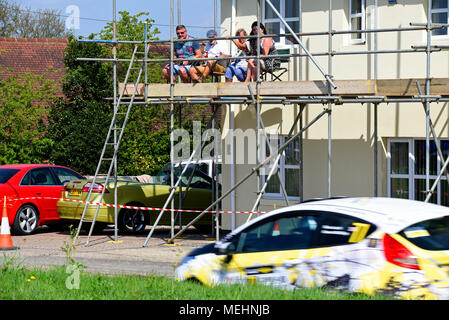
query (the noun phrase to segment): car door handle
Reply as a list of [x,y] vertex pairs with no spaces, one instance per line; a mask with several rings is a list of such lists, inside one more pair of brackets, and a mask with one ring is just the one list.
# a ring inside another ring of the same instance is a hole
[[42,195],[42,193],[37,193],[37,195]]

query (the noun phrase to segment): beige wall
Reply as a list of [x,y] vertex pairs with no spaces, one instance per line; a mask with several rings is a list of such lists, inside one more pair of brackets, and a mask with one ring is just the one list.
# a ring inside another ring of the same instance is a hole
[[[385,28],[410,27],[410,22],[427,22],[427,0],[398,0],[396,4],[389,5],[387,0],[378,0],[378,28]],[[422,53],[390,53],[392,54],[378,54],[378,79],[417,77],[426,77],[426,55]],[[332,73],[336,79],[374,78],[374,55],[360,54],[362,55],[352,55],[334,56],[332,60]],[[302,32],[328,31],[328,0],[322,0],[308,1],[302,0]],[[391,32],[378,33],[378,50],[384,50],[411,49],[411,45],[426,45],[426,30],[421,31]],[[257,0],[236,0],[236,19],[234,25],[234,30],[240,27],[246,28],[249,33],[251,24],[256,18]],[[333,36],[333,50],[339,52],[374,50],[374,34],[367,33],[365,44],[350,44],[349,34]],[[341,31],[349,29],[349,0],[333,0],[333,30]],[[431,72],[433,77],[446,77],[449,71],[449,55],[447,51],[432,54]],[[303,36],[302,41],[309,51],[313,53],[320,53],[328,51],[328,35],[322,36]],[[308,80],[323,79],[321,74],[308,58],[300,58],[302,67],[300,73],[294,72],[297,80],[303,79]],[[231,0],[222,0],[222,6],[221,10],[222,20],[221,27],[223,35],[229,34],[231,27]],[[374,0],[366,0],[366,29],[374,29],[375,25],[374,18]],[[324,70],[328,70],[328,56],[317,56],[316,58]],[[448,44],[448,40],[437,40],[433,39],[431,44]]]
[[[386,142],[390,137],[425,138],[426,122],[422,104],[401,103],[403,104],[380,104],[378,116],[378,141],[373,141],[374,127],[373,104],[349,104],[333,106],[331,135],[332,139],[332,196],[371,196],[374,192],[374,167],[373,144],[378,143],[379,196],[387,196],[387,163]],[[304,134],[304,199],[328,196],[328,164],[327,160],[328,146],[328,118],[326,114]],[[378,54],[378,78],[426,78],[426,53]],[[386,0],[379,0],[378,19],[378,28],[408,27],[410,22],[426,22],[426,1],[416,0],[398,0],[398,4],[388,5]],[[345,55],[332,58],[332,73],[336,79],[369,79],[374,77],[374,55]],[[262,118],[268,133],[287,134],[300,107],[291,105],[262,105]],[[310,1],[302,0],[302,32],[324,31],[328,30],[328,0]],[[427,42],[425,30],[400,33],[378,33],[378,48],[387,50],[410,49],[412,45],[423,45]],[[309,59],[302,58],[291,61],[285,80],[314,80],[323,78]],[[239,187],[235,193],[235,210],[250,210],[256,198],[256,175]],[[449,138],[449,112],[447,103],[432,103],[431,108],[431,118],[435,125],[437,134],[442,138]],[[246,27],[248,31],[256,16],[256,1],[236,0],[237,17],[235,27]],[[351,45],[348,35],[333,36],[333,50],[339,52],[374,50],[374,36],[368,34],[364,44]],[[256,117],[253,106],[245,106],[235,105],[235,128],[256,128]],[[348,30],[348,0],[333,1],[333,30]],[[431,77],[449,77],[449,57],[448,50],[432,54],[431,63]],[[320,52],[329,50],[327,36],[303,37],[303,42],[311,52]],[[230,26],[231,0],[222,0],[222,26],[223,34],[229,34]],[[324,109],[321,104],[307,105],[302,123],[306,124]],[[271,210],[285,205],[285,201],[262,199],[260,210]],[[367,0],[367,29],[374,29],[374,0]],[[225,161],[223,168],[223,191],[229,190],[230,185],[231,166]],[[235,165],[235,182],[250,172],[252,165]],[[223,111],[223,138],[228,134],[229,122],[229,105]],[[224,215],[223,220],[223,229],[231,230],[231,215]],[[316,58],[325,71],[328,67],[328,56]],[[236,226],[247,220],[245,215],[236,214]],[[223,209],[231,210],[231,198],[227,197],[223,203]],[[433,40],[432,44],[449,44],[448,40]],[[248,151],[237,148],[236,153]]]

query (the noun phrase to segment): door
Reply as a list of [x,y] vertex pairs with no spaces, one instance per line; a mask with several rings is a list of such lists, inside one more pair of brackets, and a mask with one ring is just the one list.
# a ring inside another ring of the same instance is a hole
[[228,250],[233,253],[228,264],[224,267],[229,281],[259,282],[274,285],[287,286],[295,282],[297,275],[296,265],[301,253],[311,247],[316,235],[318,223],[318,214],[293,213],[295,214],[279,216],[268,218],[236,235],[231,241]]
[[41,221],[59,219],[56,207],[56,203],[61,196],[62,187],[52,173],[49,167],[38,167],[40,168],[31,169],[24,177],[20,185],[21,193],[28,197],[37,197],[38,207]]
[[188,170],[186,174],[182,178],[182,185],[183,197],[185,197],[183,204],[183,208],[199,210],[203,210],[207,208],[213,201],[212,196],[212,179],[201,171],[197,169],[193,174],[190,183],[189,189],[186,194],[185,194],[191,173],[192,172]]
[[350,279],[357,279],[358,275],[376,271],[365,259],[376,259],[381,252],[377,246],[357,245],[376,229],[375,225],[353,216],[329,212],[321,212],[292,213],[288,216],[282,215],[267,218],[259,223],[244,230],[231,239],[227,251],[233,254],[229,258],[227,264],[223,265],[223,273],[227,281],[259,282],[283,286],[306,286],[319,285],[350,287]]

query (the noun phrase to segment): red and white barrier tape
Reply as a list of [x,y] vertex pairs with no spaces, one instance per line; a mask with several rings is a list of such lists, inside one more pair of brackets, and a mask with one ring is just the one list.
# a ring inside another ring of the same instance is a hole
[[[116,207],[120,208],[140,210],[151,211],[162,211],[163,208],[144,207],[136,206],[117,205],[104,203],[92,202],[81,200],[63,198],[43,197],[24,197],[26,198],[7,199],[7,203],[12,201],[35,200],[41,199],[50,200],[59,200],[86,204],[87,203],[90,205],[95,206]],[[249,214],[253,213],[260,214],[267,213],[270,211],[229,211],[225,210],[217,211],[208,211],[188,209],[170,209],[166,208],[165,211],[184,212],[200,213],[204,212],[207,213],[222,213],[226,214],[231,213],[243,214],[244,213]],[[0,199],[0,203],[3,202],[3,199]]]

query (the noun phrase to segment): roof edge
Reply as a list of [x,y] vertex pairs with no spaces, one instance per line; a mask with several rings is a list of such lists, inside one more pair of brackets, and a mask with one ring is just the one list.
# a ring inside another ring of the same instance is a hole
[[0,42],[11,42],[24,43],[22,42],[29,43],[43,43],[41,42],[48,43],[68,43],[68,39],[66,38],[1,38],[0,36]]

